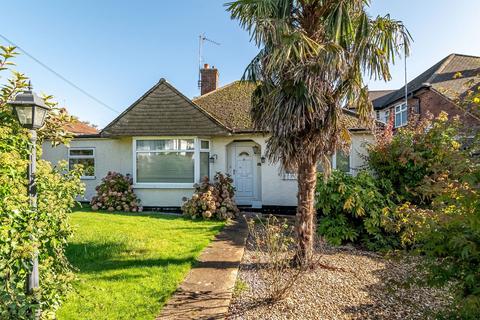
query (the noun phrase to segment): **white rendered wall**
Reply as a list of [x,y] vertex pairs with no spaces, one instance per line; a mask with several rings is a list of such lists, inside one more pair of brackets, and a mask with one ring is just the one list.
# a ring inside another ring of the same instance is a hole
[[[297,206],[297,180],[285,180],[278,164],[261,163],[261,156],[265,155],[266,137],[262,135],[245,134],[232,136],[210,138],[211,144],[210,155],[216,155],[216,161],[210,164],[210,175],[212,179],[216,171],[232,173],[229,167],[228,152],[230,144],[236,141],[254,141],[261,149],[257,161],[261,165],[257,167],[258,185],[258,200],[262,205],[283,206]],[[90,147],[95,148],[95,179],[89,179],[83,180],[86,186],[86,194],[81,200],[89,201],[96,193],[95,188],[107,174],[109,170],[125,174],[133,174],[132,138],[115,139],[82,138],[71,140],[70,147]],[[181,206],[183,197],[190,197],[194,190],[190,188],[134,188],[135,192],[141,200],[143,206],[155,206],[176,207]],[[365,143],[374,141],[372,135],[363,133],[352,133],[351,165],[353,175],[364,166],[366,160],[361,156],[366,154]],[[43,153],[42,158],[56,164],[59,160],[68,160],[68,147],[62,145],[52,148],[47,141],[43,146]]]

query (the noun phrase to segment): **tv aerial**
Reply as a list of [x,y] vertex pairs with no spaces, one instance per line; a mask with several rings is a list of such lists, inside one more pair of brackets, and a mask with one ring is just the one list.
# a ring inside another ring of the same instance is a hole
[[205,33],[203,33],[199,35],[199,47],[198,58],[199,62],[198,77],[198,88],[201,88],[201,70],[204,59],[203,58],[203,49],[205,42],[208,42],[218,46],[222,45],[221,44],[217,42],[206,37]]

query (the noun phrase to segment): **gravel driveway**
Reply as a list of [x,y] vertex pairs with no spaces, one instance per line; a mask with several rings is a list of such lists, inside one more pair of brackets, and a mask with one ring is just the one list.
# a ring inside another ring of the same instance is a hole
[[418,263],[410,259],[388,259],[378,254],[347,247],[332,248],[324,245],[317,257],[321,263],[335,268],[318,268],[307,273],[299,281],[287,298],[272,305],[262,302],[267,295],[267,289],[258,269],[258,256],[248,244],[237,278],[237,287],[244,289],[237,291],[230,307],[229,319],[427,319],[434,318],[434,313],[448,305],[452,298],[446,289],[432,289],[414,284],[411,280],[412,275],[419,277]]

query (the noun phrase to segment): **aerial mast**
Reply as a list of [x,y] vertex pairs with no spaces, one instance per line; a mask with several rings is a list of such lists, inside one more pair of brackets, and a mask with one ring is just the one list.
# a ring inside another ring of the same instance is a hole
[[199,35],[199,45],[198,58],[199,62],[198,71],[198,87],[200,90],[201,86],[201,70],[203,62],[203,49],[204,43],[205,41],[209,42],[218,46],[221,44],[217,42],[210,39],[206,37],[205,33],[203,33]]

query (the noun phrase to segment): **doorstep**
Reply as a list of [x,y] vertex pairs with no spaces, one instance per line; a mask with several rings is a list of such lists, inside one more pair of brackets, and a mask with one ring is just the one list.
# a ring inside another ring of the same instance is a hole
[[248,230],[242,213],[238,219],[225,227],[216,237],[212,242],[201,254],[198,261],[190,271],[188,275],[164,307],[158,319],[222,319],[226,316],[231,301],[236,280],[239,266],[243,256]]

